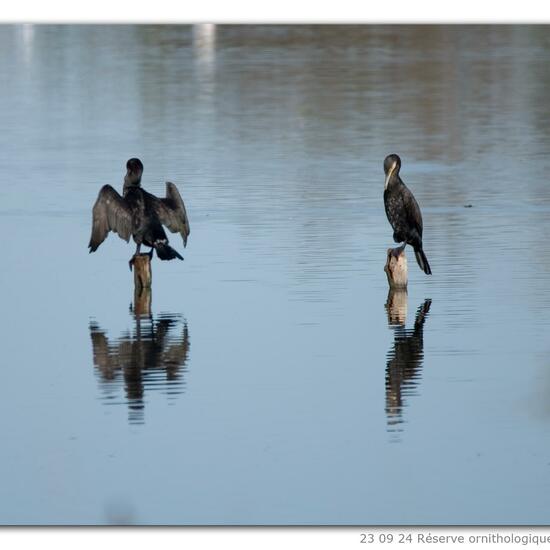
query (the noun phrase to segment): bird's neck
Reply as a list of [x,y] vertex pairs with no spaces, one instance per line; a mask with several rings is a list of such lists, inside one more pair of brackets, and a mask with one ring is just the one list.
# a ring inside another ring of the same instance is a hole
[[131,181],[126,175],[124,179],[123,193],[125,194],[129,189],[134,188],[139,188],[141,185],[141,180],[135,181]]
[[388,177],[387,175],[384,184],[384,193],[389,192],[395,187],[398,182],[399,177],[394,174],[392,174]]
[[403,183],[400,177],[399,178],[399,174],[392,174],[389,179],[387,187],[390,188]]

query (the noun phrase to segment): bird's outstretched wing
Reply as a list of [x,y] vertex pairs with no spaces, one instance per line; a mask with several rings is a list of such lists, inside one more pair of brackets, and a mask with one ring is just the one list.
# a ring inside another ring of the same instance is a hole
[[89,244],[90,252],[94,252],[105,239],[110,231],[117,233],[120,237],[128,242],[132,232],[132,216],[130,211],[123,198],[111,185],[104,185],[101,189],[93,208],[92,232]]
[[158,216],[162,224],[166,226],[172,233],[180,233],[183,240],[184,247],[186,247],[188,237],[190,233],[190,227],[184,203],[178,190],[175,184],[166,181],[166,197],[160,199],[151,195],[154,199],[153,203]]

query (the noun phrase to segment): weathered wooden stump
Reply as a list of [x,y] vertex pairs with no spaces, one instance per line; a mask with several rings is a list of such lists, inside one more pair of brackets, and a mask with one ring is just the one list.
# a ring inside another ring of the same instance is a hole
[[134,273],[134,282],[136,290],[146,289],[150,289],[152,284],[152,274],[149,254],[139,254],[134,257],[133,269]]
[[139,289],[135,286],[134,293],[134,299],[133,312],[137,317],[142,316],[150,316],[151,314],[152,293],[151,288],[143,288]]
[[152,281],[151,258],[149,254],[140,254],[133,257],[134,285],[134,314],[138,316],[151,315],[151,310],[152,294],[151,289]]
[[408,309],[408,296],[406,288],[396,289],[390,288],[385,306],[388,318],[388,325],[393,326],[398,325],[405,326]]
[[387,254],[387,261],[384,270],[387,276],[390,289],[407,289],[408,275],[407,260],[404,247],[397,247],[399,248],[388,249]]

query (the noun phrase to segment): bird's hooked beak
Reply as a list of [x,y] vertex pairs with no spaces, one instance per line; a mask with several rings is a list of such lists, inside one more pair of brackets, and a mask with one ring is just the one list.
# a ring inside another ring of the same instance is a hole
[[386,176],[384,186],[384,190],[386,190],[390,179],[392,175],[395,170],[397,165],[397,161],[394,161],[393,165],[392,166],[388,172]]

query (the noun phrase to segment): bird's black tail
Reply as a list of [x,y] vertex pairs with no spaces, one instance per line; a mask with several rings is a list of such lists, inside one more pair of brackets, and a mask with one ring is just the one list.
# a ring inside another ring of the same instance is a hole
[[424,273],[428,275],[431,275],[431,269],[426,256],[424,252],[421,248],[414,250],[416,259],[419,266]]
[[183,261],[183,257],[175,250],[171,247],[165,242],[159,241],[154,242],[154,247],[157,253],[158,258],[162,260],[171,260],[177,258]]

